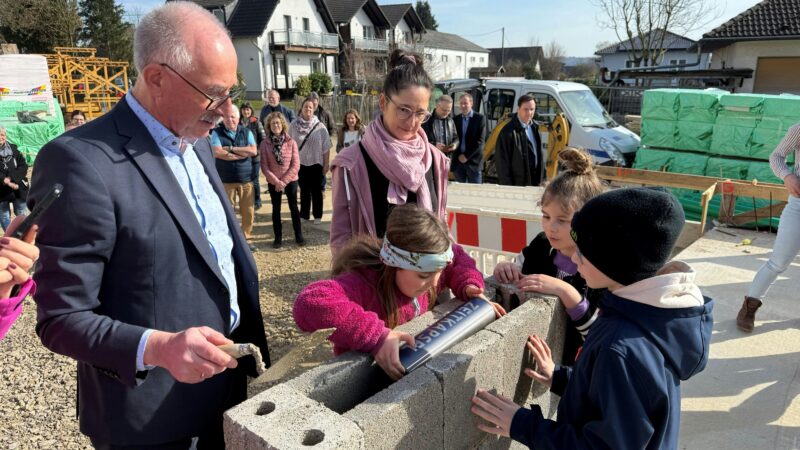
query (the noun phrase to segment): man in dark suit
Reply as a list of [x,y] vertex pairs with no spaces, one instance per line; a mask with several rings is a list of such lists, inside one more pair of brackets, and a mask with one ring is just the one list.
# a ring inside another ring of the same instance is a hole
[[502,185],[525,186],[540,186],[545,180],[545,170],[546,162],[538,129],[539,125],[533,118],[536,106],[534,97],[527,95],[522,95],[517,102],[517,111],[499,133],[494,153],[494,158],[498,175],[498,184]]
[[219,118],[233,111],[233,99],[237,96],[236,53],[227,32],[213,15],[191,2],[169,2],[144,16],[134,34],[134,61],[139,75],[134,89],[109,113],[48,143],[37,157],[29,200],[35,205],[56,182],[64,186],[63,194],[42,217],[37,242],[41,253],[36,272],[37,332],[45,347],[77,360],[79,426],[97,448],[223,448],[222,412],[246,398],[246,375],[256,376],[251,357],[238,363],[216,346],[235,342],[256,344],[267,362],[269,355],[260,307],[257,269],[217,174],[207,136]]
[[473,99],[470,93],[465,93],[459,99],[459,106],[462,112],[454,118],[455,125],[460,141],[458,149],[451,156],[451,169],[457,182],[478,184],[482,184],[483,155],[486,130],[486,121],[484,116],[473,111]]

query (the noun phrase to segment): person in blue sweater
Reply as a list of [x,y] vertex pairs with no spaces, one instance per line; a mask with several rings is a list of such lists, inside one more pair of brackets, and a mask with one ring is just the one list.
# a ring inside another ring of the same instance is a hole
[[644,188],[626,188],[604,193],[587,202],[573,217],[571,235],[578,247],[572,258],[589,287],[606,290],[601,300],[601,315],[596,321],[573,368],[555,366],[546,343],[536,336],[529,347],[537,365],[537,371],[527,372],[537,381],[550,387],[551,392],[561,396],[556,421],[544,419],[540,407],[522,408],[505,398],[480,389],[473,399],[472,412],[490,423],[478,425],[481,430],[513,439],[534,449],[580,449],[593,448],[649,450],[677,448],[680,422],[680,384],[704,369],[708,360],[714,300],[703,296],[694,281],[695,272],[688,264],[678,261],[667,262],[684,223],[684,212],[674,196],[662,189]]

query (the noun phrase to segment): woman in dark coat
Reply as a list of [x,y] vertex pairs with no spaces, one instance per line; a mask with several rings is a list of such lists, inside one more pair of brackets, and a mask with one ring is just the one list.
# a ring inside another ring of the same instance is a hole
[[7,139],[7,133],[5,128],[0,125],[0,181],[0,225],[4,231],[11,222],[9,206],[13,204],[15,215],[25,214],[26,208],[26,199],[29,187],[27,176],[28,167],[24,157],[18,150],[16,145],[10,143]]

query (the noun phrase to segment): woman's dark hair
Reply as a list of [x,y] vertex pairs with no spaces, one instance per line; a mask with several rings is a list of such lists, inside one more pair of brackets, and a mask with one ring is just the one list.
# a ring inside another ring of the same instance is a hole
[[[386,239],[395,246],[411,252],[424,253],[440,253],[446,251],[451,244],[448,230],[444,222],[430,212],[413,204],[395,206],[387,219]],[[376,289],[387,320],[386,325],[390,328],[397,326],[398,316],[397,290],[395,278],[398,268],[383,265],[380,256],[382,241],[375,237],[364,234],[355,237],[337,254],[333,261],[331,275],[335,277],[341,274],[358,269],[374,270],[380,274]],[[429,293],[429,308],[433,307],[437,293],[434,286]]]
[[433,81],[423,67],[424,62],[422,57],[416,53],[408,52],[400,49],[396,49],[390,54],[389,65],[390,69],[384,80],[383,89],[384,96],[392,96],[409,87],[416,86],[423,87],[430,91],[434,88]]

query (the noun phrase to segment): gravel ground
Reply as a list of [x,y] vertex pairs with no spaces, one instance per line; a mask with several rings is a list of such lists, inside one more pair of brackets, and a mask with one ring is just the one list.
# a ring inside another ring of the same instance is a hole
[[[90,449],[89,440],[79,432],[75,409],[76,390],[75,361],[53,353],[43,347],[35,333],[35,308],[32,302],[28,302],[21,317],[0,345],[1,364],[0,369],[0,449]],[[261,294],[260,301],[273,361],[285,354],[301,333],[296,327],[291,316],[292,302],[299,290],[308,283],[326,276],[330,263],[328,244],[329,210],[322,225],[303,224],[307,244],[304,248],[295,245],[287,208],[284,203],[284,247],[278,251],[271,248],[273,238],[269,194],[262,194],[263,207],[257,212],[253,239],[259,251],[254,254],[259,269]],[[330,206],[330,189],[326,193],[326,207]]]

